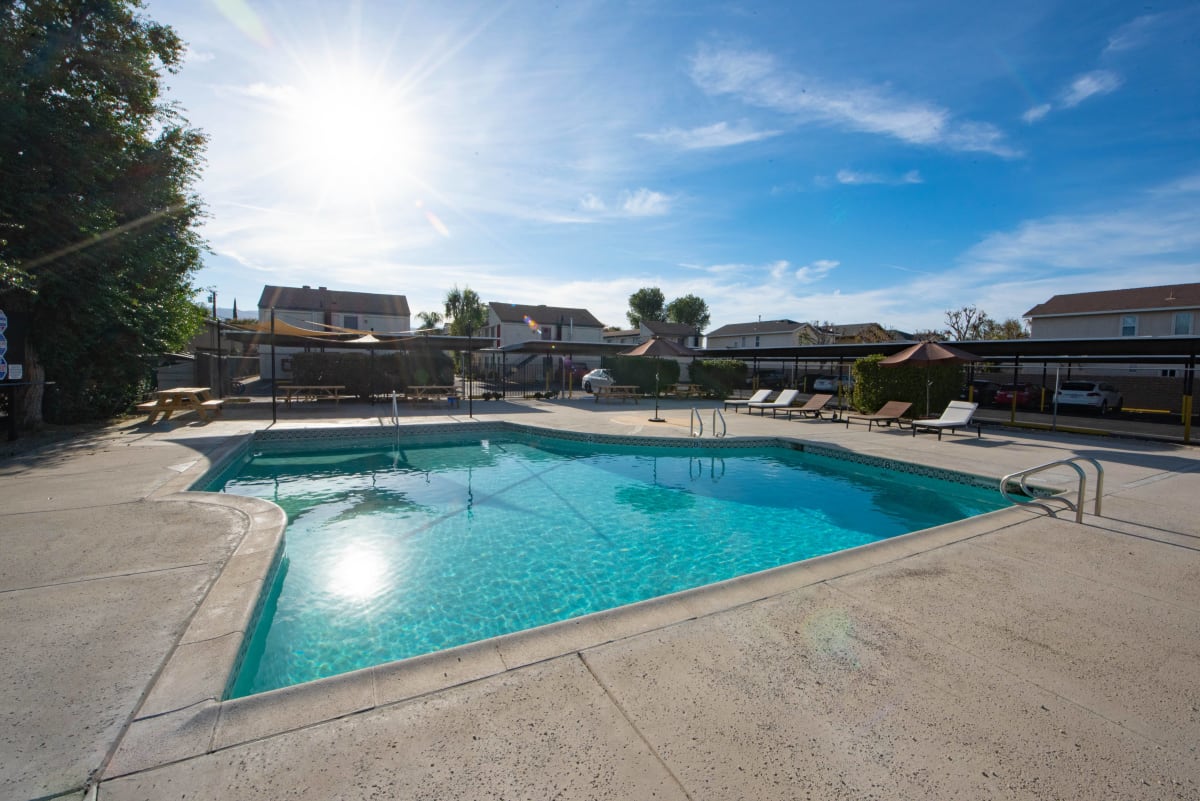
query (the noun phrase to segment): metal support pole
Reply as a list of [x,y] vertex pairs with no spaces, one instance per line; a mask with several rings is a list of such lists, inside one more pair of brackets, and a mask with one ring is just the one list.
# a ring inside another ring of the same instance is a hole
[[273,425],[277,420],[277,391],[276,368],[277,361],[276,354],[275,315],[275,309],[273,306],[270,310],[271,336],[271,372],[272,394],[272,417]]

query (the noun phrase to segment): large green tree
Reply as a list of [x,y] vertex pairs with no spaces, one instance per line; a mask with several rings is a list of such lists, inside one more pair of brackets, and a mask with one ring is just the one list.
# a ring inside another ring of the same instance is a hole
[[627,313],[627,317],[631,325],[638,328],[643,320],[663,320],[665,316],[665,297],[660,288],[654,287],[644,287],[629,296],[628,300],[630,309]]
[[689,294],[671,301],[666,307],[666,312],[669,320],[673,322],[688,325],[700,332],[709,325],[711,317],[707,304],[702,298]]
[[191,278],[201,264],[202,242],[194,229],[202,208],[193,190],[206,141],[161,94],[164,73],[178,70],[185,46],[172,29],[144,17],[140,0],[0,0],[0,249],[0,306],[10,314],[10,324],[27,326],[24,362],[31,385],[22,402],[24,424],[38,424],[42,414],[41,379],[56,384],[45,411],[49,419],[65,420],[107,416],[128,405],[147,377],[150,356],[182,347],[200,324]]

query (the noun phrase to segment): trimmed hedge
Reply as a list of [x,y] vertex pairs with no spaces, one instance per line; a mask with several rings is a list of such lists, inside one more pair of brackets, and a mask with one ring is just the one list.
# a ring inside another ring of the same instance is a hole
[[749,368],[744,361],[727,359],[695,360],[690,367],[691,383],[700,385],[706,392],[726,398],[732,394],[734,389],[745,385]]
[[297,353],[292,356],[292,381],[297,384],[310,385],[334,384],[346,386],[346,393],[367,400],[371,391],[378,394],[404,390],[411,385],[450,385],[454,383],[453,361],[441,351],[415,351],[411,352],[390,352],[373,355],[359,352],[311,352]]
[[908,415],[916,417],[926,414],[926,382],[929,382],[929,414],[940,415],[950,401],[958,398],[963,382],[961,365],[948,365],[928,367],[905,366],[897,367],[879,366],[884,357],[881,353],[857,359],[851,369],[856,380],[851,403],[860,412],[874,412],[889,401],[907,401],[913,403]]
[[611,371],[618,384],[636,384],[643,394],[653,394],[655,390],[655,373],[659,374],[658,383],[659,387],[679,382],[680,365],[672,359],[662,359],[651,357],[627,356],[609,356],[601,358],[601,366]]

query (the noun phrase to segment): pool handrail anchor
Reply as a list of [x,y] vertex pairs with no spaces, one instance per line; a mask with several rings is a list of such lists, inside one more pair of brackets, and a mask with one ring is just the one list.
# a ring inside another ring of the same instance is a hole
[[[1096,470],[1097,477],[1094,504],[1094,516],[1101,517],[1101,501],[1104,490],[1104,469],[1100,462],[1092,457],[1076,456],[1065,459],[1057,460],[1009,474],[1000,479],[999,489],[1003,497],[1012,503],[1040,507],[1053,516],[1056,510],[1044,503],[1051,500],[1064,504],[1066,508],[1075,512],[1076,523],[1082,523],[1083,509],[1086,501],[1087,481],[1087,474],[1077,462],[1089,462]],[[1025,484],[1029,477],[1056,467],[1069,467],[1077,473],[1079,480],[1076,501],[1074,502],[1060,495],[1039,496]],[[1025,497],[1012,495],[1008,492],[1009,484],[1019,479],[1018,486]]]
[[[692,407],[689,422],[689,435],[695,438],[702,438],[704,429],[702,419],[697,407]],[[699,428],[698,434],[695,429],[697,424]]]
[[[713,408],[713,415],[712,426],[714,438],[724,438],[727,434],[727,427],[725,419],[723,415],[719,409]],[[721,426],[720,433],[717,429],[717,421],[720,420]]]

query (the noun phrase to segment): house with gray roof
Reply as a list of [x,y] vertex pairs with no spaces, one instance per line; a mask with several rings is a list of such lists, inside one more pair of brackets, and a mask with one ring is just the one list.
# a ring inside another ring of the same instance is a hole
[[411,331],[409,306],[405,295],[336,290],[325,287],[289,287],[266,285],[258,302],[259,320],[269,320],[273,308],[276,320],[316,330],[334,330],[341,328],[364,332],[397,333]]
[[[308,285],[293,287],[266,285],[258,301],[259,321],[269,321],[273,310],[276,321],[316,331],[347,330],[380,333],[399,333],[411,330],[409,305],[405,295],[336,290],[321,286],[315,288]],[[276,356],[275,373],[281,380],[290,380],[292,373],[292,356],[303,348],[282,346],[274,349]],[[263,377],[272,375],[271,350],[263,348],[259,353],[260,370]]]
[[1023,316],[1029,320],[1031,339],[1054,339],[1185,336],[1195,336],[1200,320],[1200,282],[1149,287],[1056,295],[1026,312]]
[[633,346],[643,343],[656,336],[690,348],[697,349],[701,347],[701,334],[692,326],[686,324],[653,320],[643,320],[638,328],[603,332],[603,341],[613,344],[627,344]]

